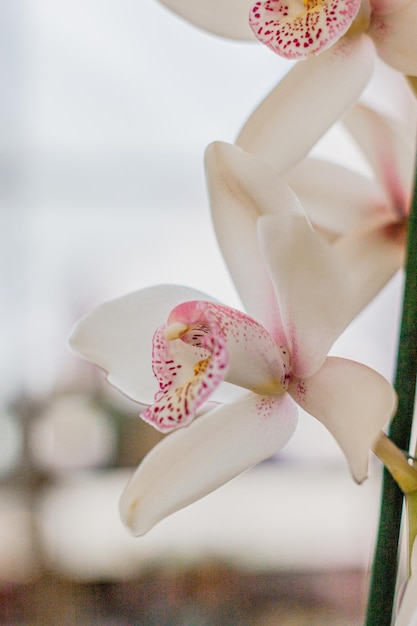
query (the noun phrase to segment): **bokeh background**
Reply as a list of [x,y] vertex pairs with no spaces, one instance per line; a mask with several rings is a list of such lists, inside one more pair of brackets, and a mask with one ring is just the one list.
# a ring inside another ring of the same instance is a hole
[[[297,434],[282,453],[189,508],[162,522],[144,538],[133,539],[118,520],[118,497],[140,458],[160,439],[158,434],[138,419],[139,408],[105,384],[103,374],[70,353],[66,340],[76,319],[103,301],[150,284],[172,282],[196,287],[233,306],[240,306],[217,247],[211,226],[203,170],[203,150],[213,140],[233,141],[247,116],[292,65],[258,45],[224,41],[194,29],[151,0],[0,0],[0,258],[0,625],[40,625],[184,626],[355,625],[361,623],[377,519],[380,464],[371,458],[369,481],[359,487],[352,482],[345,460],[327,432],[309,416],[301,415]],[[393,372],[402,277],[398,275],[334,346],[334,353],[362,360],[390,378]],[[314,151],[367,173],[367,166],[340,129],[333,129]]]

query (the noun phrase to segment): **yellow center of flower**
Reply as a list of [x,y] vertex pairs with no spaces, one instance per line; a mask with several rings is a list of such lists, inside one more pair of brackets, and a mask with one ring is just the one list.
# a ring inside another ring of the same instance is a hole
[[303,3],[307,11],[312,11],[317,8],[321,9],[320,8],[326,3],[322,0],[303,0]]
[[200,374],[204,373],[208,366],[211,358],[207,358],[198,362],[194,365],[194,375],[196,376]]

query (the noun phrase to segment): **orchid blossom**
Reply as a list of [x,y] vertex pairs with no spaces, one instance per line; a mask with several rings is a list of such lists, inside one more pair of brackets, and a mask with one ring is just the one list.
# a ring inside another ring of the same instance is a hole
[[411,0],[299,0],[159,0],[168,8],[190,22],[211,33],[233,39],[250,41],[257,39],[281,56],[290,59],[303,59],[324,51],[343,37],[344,41],[359,33],[365,34],[374,44],[378,54],[385,62],[401,72],[413,76],[417,76],[417,4]]
[[[347,458],[354,478],[359,482],[366,477],[369,451],[385,423],[391,418],[396,402],[395,393],[387,381],[368,367],[342,358],[327,357],[328,350],[350,320],[353,296],[343,265],[328,244],[314,231],[294,195],[289,191],[280,211],[258,217],[256,246],[243,220],[239,235],[247,250],[236,250],[242,279],[246,275],[246,299],[258,315],[249,315],[221,304],[194,290],[173,286],[147,288],[103,305],[80,321],[71,338],[72,348],[107,371],[109,381],[135,400],[148,406],[141,416],[163,432],[174,430],[148,454],[126,488],[121,501],[122,519],[135,534],[143,534],[161,519],[203,496],[250,467],[280,450],[292,435],[297,423],[296,403],[323,423],[336,439]],[[231,390],[233,399],[222,400],[222,394]],[[150,379],[151,343],[154,380]]]

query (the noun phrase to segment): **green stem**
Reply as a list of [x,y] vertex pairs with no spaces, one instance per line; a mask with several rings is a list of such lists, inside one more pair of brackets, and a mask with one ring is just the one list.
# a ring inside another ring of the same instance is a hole
[[[409,450],[411,429],[413,420],[417,366],[417,181],[416,183],[408,226],[407,256],[403,306],[395,382],[395,386],[398,396],[398,409],[390,427],[389,436],[400,449]],[[384,469],[382,488],[380,522],[374,558],[367,613],[366,626],[391,626],[397,575],[399,540],[403,505],[403,494],[390,474]]]

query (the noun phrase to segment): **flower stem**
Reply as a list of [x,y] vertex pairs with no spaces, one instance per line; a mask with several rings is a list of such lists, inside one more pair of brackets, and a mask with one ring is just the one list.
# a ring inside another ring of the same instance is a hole
[[408,462],[405,454],[394,444],[395,443],[382,432],[373,447],[373,451],[383,463],[394,479],[400,488],[404,495],[408,495],[417,492],[417,469]]
[[[394,385],[398,395],[398,409],[389,429],[389,437],[400,449],[409,451],[411,429],[413,419],[416,383],[417,363],[417,172],[416,170],[414,194],[409,219],[403,307],[397,361],[396,377]],[[390,626],[392,621],[398,561],[399,540],[403,505],[403,494],[388,470],[384,468],[382,487],[380,521],[373,566],[369,596],[366,626]]]

